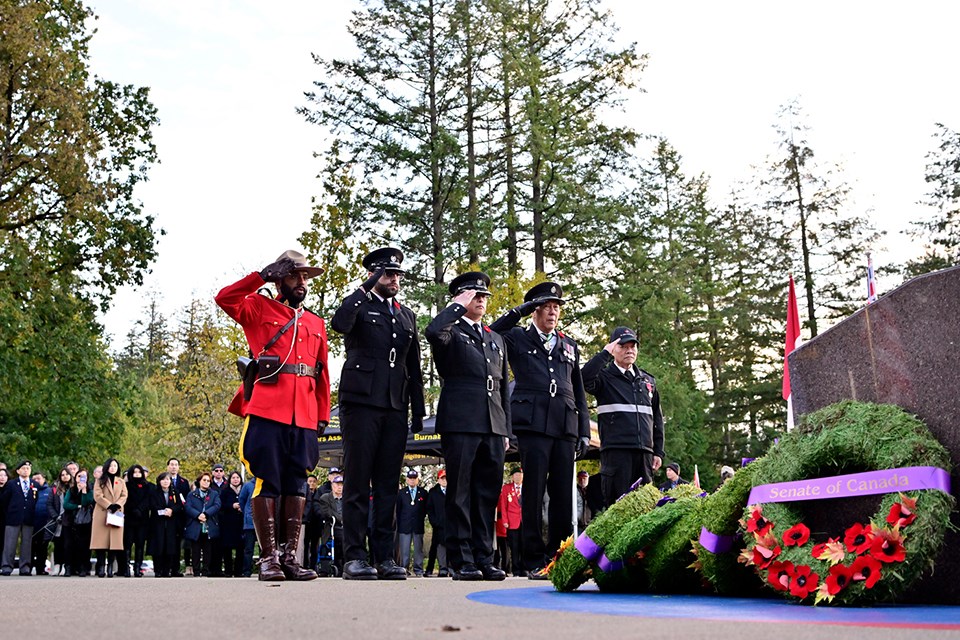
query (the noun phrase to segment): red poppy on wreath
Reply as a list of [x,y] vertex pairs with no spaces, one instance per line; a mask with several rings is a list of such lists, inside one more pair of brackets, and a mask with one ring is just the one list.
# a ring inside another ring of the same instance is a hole
[[793,563],[788,561],[782,562],[777,561],[770,564],[768,579],[769,584],[779,591],[787,591],[794,574],[794,567]]
[[810,535],[810,531],[808,527],[802,523],[798,523],[786,531],[783,535],[783,541],[785,546],[803,546],[808,540]]
[[746,524],[747,531],[753,533],[758,536],[766,536],[769,531],[773,527],[773,523],[768,522],[762,515],[762,509],[760,506],[756,506],[752,509],[750,517]]
[[853,568],[841,564],[837,564],[830,568],[828,577],[826,579],[827,591],[829,595],[835,595],[847,586],[853,581]]
[[901,528],[910,525],[916,518],[915,508],[917,500],[913,500],[901,493],[900,495],[901,501],[893,504],[886,519],[887,523],[896,527]]
[[871,547],[876,531],[872,524],[862,525],[858,523],[852,526],[845,531],[844,543],[850,553],[861,554],[869,550]]
[[781,548],[777,543],[775,536],[768,534],[765,536],[757,538],[753,551],[753,562],[759,569],[766,569],[781,552]]
[[855,560],[851,566],[852,578],[855,581],[865,581],[865,587],[869,589],[873,587],[882,577],[881,568],[881,562],[870,556],[860,556]]
[[812,572],[811,568],[806,565],[799,565],[794,567],[794,573],[790,585],[790,593],[800,598],[804,598],[812,592],[816,591],[819,578],[818,574]]
[[902,562],[905,558],[905,549],[903,545],[904,538],[898,529],[879,529],[873,540],[871,548],[871,555],[882,562]]

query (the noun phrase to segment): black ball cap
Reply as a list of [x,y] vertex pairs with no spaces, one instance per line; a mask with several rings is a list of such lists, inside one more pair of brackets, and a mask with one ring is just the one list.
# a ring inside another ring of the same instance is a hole
[[382,267],[386,271],[405,273],[401,265],[403,258],[403,253],[399,249],[386,247],[374,251],[368,254],[362,261],[363,266],[370,272],[374,272]]
[[562,287],[558,284],[554,282],[544,282],[534,286],[528,291],[524,297],[524,302],[529,302],[535,300],[545,302],[554,301],[560,304],[564,304]]
[[482,272],[467,272],[456,277],[451,281],[448,287],[451,295],[455,296],[464,291],[468,290],[472,290],[482,294],[492,295],[488,288],[491,281],[489,276]]
[[634,331],[628,327],[621,326],[614,329],[610,337],[611,342],[616,341],[622,345],[630,342],[639,343],[638,339]]

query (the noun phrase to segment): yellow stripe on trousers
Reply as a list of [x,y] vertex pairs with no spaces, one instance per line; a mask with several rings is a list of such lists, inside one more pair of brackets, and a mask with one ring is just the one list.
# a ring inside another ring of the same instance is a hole
[[[250,417],[249,415],[244,419],[244,424],[239,443],[239,456],[248,474],[253,475],[253,473],[248,462],[244,456],[244,443],[248,428]],[[259,496],[262,486],[262,481],[260,478],[256,478],[254,491],[252,497],[256,497]]]

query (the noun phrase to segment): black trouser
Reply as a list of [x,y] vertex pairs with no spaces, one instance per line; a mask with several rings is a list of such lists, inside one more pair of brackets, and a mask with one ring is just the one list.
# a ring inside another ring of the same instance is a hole
[[[573,533],[573,521],[574,441],[518,430],[517,435],[524,475],[521,531],[524,565],[527,570],[542,568],[554,555],[563,541]],[[548,530],[546,544],[542,534],[544,491],[549,492]]]
[[252,576],[254,550],[257,539],[255,529],[245,529],[243,532],[243,542],[244,544],[243,553],[242,576]]
[[[222,546],[220,538],[211,540],[211,556],[210,571],[209,575],[216,577],[222,577],[224,574],[224,550]],[[229,575],[229,570],[227,572]]]
[[193,570],[194,576],[210,576],[210,571],[211,541],[207,533],[200,533],[197,540],[192,540],[190,544],[192,555]]
[[[510,553],[511,563],[511,573],[516,576],[524,570],[524,564],[522,552],[522,528],[508,529],[505,540]],[[506,549],[502,552],[506,555]]]
[[[242,541],[238,541],[235,545],[229,546],[221,544],[221,549],[223,565],[223,575],[229,577],[241,577],[243,570],[243,558],[244,550]],[[214,540],[215,543],[223,538]]]
[[89,575],[90,569],[90,553],[91,523],[75,524],[70,530],[71,535],[68,539],[69,554],[70,560],[74,573],[80,575]]
[[174,553],[153,554],[154,568],[155,577],[171,577],[179,568],[179,554]]
[[492,564],[495,513],[502,483],[504,453],[503,437],[495,434],[445,433],[440,436],[446,467],[448,484],[445,499],[445,544],[450,568],[459,571],[465,563],[478,566]]
[[304,540],[304,559],[303,566],[309,568],[313,568],[317,565],[318,559],[318,548],[323,527],[320,523],[313,524],[312,522],[305,525]]
[[373,521],[370,553],[372,562],[377,563],[394,558],[395,514],[400,474],[408,429],[406,412],[369,407],[352,403],[341,403],[339,416],[343,436],[344,466],[343,514],[344,520],[344,561],[368,559],[363,545],[371,505],[370,496],[371,484],[373,493]]
[[634,482],[642,478],[642,484],[651,484],[653,475],[652,464],[653,454],[639,449],[615,448],[608,448],[601,451],[601,487],[605,502],[608,506],[614,504],[621,496],[627,492]]
[[144,557],[148,526],[146,522],[135,522],[131,523],[127,522],[124,526],[124,544],[127,560],[134,559],[133,570],[135,576],[140,573]]
[[48,532],[42,527],[34,529],[31,548],[32,560],[31,564],[37,575],[40,575],[46,571],[46,564],[49,548],[49,541],[46,537]]

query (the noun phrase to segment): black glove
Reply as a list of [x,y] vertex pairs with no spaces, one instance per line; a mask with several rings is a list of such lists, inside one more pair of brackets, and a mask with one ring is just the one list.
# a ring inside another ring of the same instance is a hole
[[327,421],[321,421],[323,420],[319,421],[318,422],[317,430],[318,436],[322,436],[324,433],[329,424]]
[[111,513],[115,513],[117,511],[121,508],[119,504],[114,503],[114,504],[109,505],[108,509]]
[[278,282],[288,275],[294,270],[295,264],[293,260],[287,257],[285,257],[275,262],[267,265],[259,274],[265,282]]
[[589,447],[590,439],[589,437],[580,437],[576,443],[575,454],[575,459],[581,459],[586,453]]
[[415,434],[421,432],[423,429],[423,416],[413,416],[411,420],[411,432]]
[[530,314],[538,307],[543,303],[538,299],[522,303],[522,304],[510,310],[516,312],[522,317],[526,316]]
[[384,268],[380,267],[375,270],[372,274],[360,287],[367,293],[371,292],[378,281],[383,276],[385,272]]

